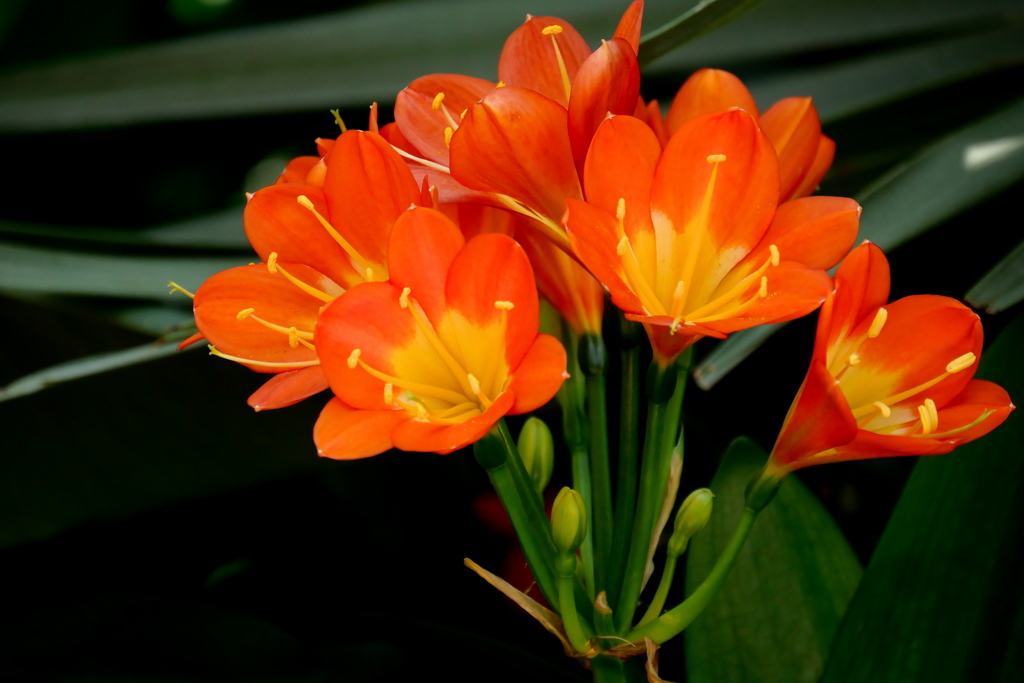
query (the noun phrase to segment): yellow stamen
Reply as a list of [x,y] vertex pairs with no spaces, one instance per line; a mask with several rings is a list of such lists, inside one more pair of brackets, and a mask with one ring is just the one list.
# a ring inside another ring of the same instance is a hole
[[367,267],[364,273],[364,277],[367,282],[374,282],[374,273],[373,268]]
[[877,312],[873,321],[872,322],[868,332],[868,338],[874,338],[878,337],[886,322],[887,318],[887,310],[884,308],[880,308]]
[[616,216],[618,223],[618,231],[621,236],[616,248],[617,253],[622,259],[623,268],[625,272],[627,285],[640,300],[647,314],[651,315],[664,314],[664,308],[649,284],[643,276],[640,266],[624,228],[624,219],[626,211],[625,198],[619,198],[616,210]]
[[249,316],[256,311],[254,308],[248,308],[240,311],[236,314],[236,319],[242,320]]
[[315,351],[316,349],[315,345],[307,341],[300,336],[297,341],[298,343],[307,348]]
[[[677,284],[673,294],[673,300],[670,315],[678,321],[681,319],[682,311],[685,300],[685,287],[684,283],[681,279]],[[673,328],[677,325],[674,321]]]
[[292,348],[297,348],[299,344],[299,333],[296,327],[291,327],[288,331],[288,336],[289,346]]
[[982,422],[995,412],[994,410],[986,410],[976,419],[968,424],[945,432],[928,434],[908,434],[905,436],[920,438],[944,439],[954,435],[971,429]]
[[977,358],[973,352],[968,352],[947,364],[946,369],[946,373],[955,374],[972,366],[976,362]]
[[479,414],[479,403],[467,401],[447,409],[439,411],[435,411],[432,415],[432,418],[436,421],[446,418],[450,418],[466,412],[475,410]]
[[759,298],[766,298],[768,295],[768,280],[766,276],[762,276],[758,293]]
[[347,128],[340,114],[339,110],[334,109],[329,111],[333,116],[337,124],[341,128],[342,133],[347,132]]
[[481,387],[479,382],[476,377],[472,374],[467,374],[467,378],[469,382],[472,392],[476,395],[481,394]]
[[396,153],[403,157],[411,160],[422,165],[442,172],[446,174],[450,174],[450,169],[443,165],[411,154],[393,145],[392,147]]
[[924,405],[927,410],[931,420],[932,428],[935,429],[938,425],[938,419],[937,408],[934,400],[928,398],[924,400]]
[[346,362],[349,369],[355,369],[359,363],[359,358],[361,354],[361,349],[355,348],[350,354]]
[[474,395],[478,398],[485,409],[489,408],[493,403],[483,392],[480,383],[474,375],[468,373],[467,377]]
[[454,131],[452,127],[446,127],[444,130],[444,141],[446,148],[449,148],[453,135]]
[[248,359],[223,353],[217,349],[212,345],[208,345],[211,354],[226,359],[248,365],[252,365],[264,367],[297,368],[316,366],[320,364],[319,360],[288,362],[271,362]]
[[706,161],[712,164],[716,163],[720,163],[726,161],[726,155],[722,154],[714,154],[707,156]]
[[772,266],[778,266],[780,262],[780,253],[778,247],[774,244],[770,245],[771,258],[771,262]]
[[542,29],[542,35],[550,36],[552,41],[562,80],[564,90],[567,100],[570,96],[571,88],[571,82],[568,75],[566,66],[555,36],[561,33],[563,29],[560,25],[552,25]]
[[933,425],[931,423],[931,417],[928,410],[924,405],[920,405],[917,409],[922,425],[922,434],[927,435],[931,433],[933,429]]
[[277,253],[273,251],[268,258],[267,265],[269,271],[273,274],[280,273],[290,282],[302,291],[320,300],[328,303],[332,301],[336,298],[302,281],[290,273],[277,263]]
[[499,81],[496,85],[496,87],[500,88],[501,87],[505,87],[506,84],[502,81]]
[[859,355],[855,352],[850,354],[848,361],[848,365],[853,366],[859,365],[861,363],[861,359]]
[[428,420],[430,418],[430,414],[426,407],[421,403],[417,401],[414,401],[413,404],[416,409],[418,419]]
[[435,96],[432,102],[431,107],[432,110],[436,110],[440,108],[445,97],[444,92],[438,92]]
[[384,384],[384,402],[388,405],[392,405],[394,402],[393,383],[388,382]]
[[628,236],[623,235],[619,241],[616,247],[616,251],[619,256],[623,256],[627,250],[630,245]]
[[[467,373],[444,344],[423,312],[418,303],[414,299],[410,299],[410,304],[408,308],[413,317],[415,323],[439,356],[448,368],[467,396],[472,395],[472,390],[466,378]],[[456,401],[452,399],[451,403],[460,403],[463,397],[459,397]],[[411,388],[399,381],[398,384]]]
[[505,311],[509,311],[514,309],[514,303],[509,301],[495,301],[494,304],[495,308],[500,309]]
[[466,115],[468,111],[468,108],[462,111],[460,115],[460,120],[465,118]]
[[314,332],[299,331],[296,327],[286,327],[272,323],[255,315],[254,314],[255,308],[248,308],[239,312],[235,317],[239,320],[243,320],[249,318],[274,331],[288,335],[289,339],[289,343],[292,348],[297,348],[300,339],[310,340],[314,339]]
[[194,294],[185,289],[173,281],[169,281],[168,285],[170,288],[169,294],[173,294],[175,292],[179,292],[184,294],[190,298],[190,299],[194,299]]
[[616,213],[616,217],[617,221],[622,222],[625,216],[625,197],[620,197],[617,203]]
[[399,301],[401,309],[405,309],[409,307],[409,296],[411,292],[411,287],[404,287],[400,297]]
[[312,213],[324,228],[332,237],[344,250],[350,257],[354,261],[363,269],[369,269],[370,265],[368,261],[319,213],[309,198],[304,195],[297,196],[297,202]]
[[276,274],[278,271],[276,262],[278,257],[277,252],[272,252],[269,256],[266,263],[268,271],[272,274]]
[[889,406],[884,403],[880,401],[875,401],[872,405],[878,408],[878,409],[884,418],[888,418],[891,414],[891,410]]
[[541,30],[542,35],[556,35],[561,33],[564,29],[559,25],[550,25]]
[[[702,261],[702,241],[699,235],[706,232],[711,212],[711,203],[715,188],[719,163],[725,159],[725,155],[717,154],[707,156],[708,162],[712,164],[712,169],[699,210],[693,220],[692,225],[687,227],[683,237],[685,242],[676,238],[674,242],[672,263],[676,262],[677,249],[684,248],[686,255],[682,270],[680,279],[691,283],[692,294],[696,294],[699,289],[692,286],[695,281],[695,274],[698,263]],[[697,318],[692,312],[687,317],[692,320]]]

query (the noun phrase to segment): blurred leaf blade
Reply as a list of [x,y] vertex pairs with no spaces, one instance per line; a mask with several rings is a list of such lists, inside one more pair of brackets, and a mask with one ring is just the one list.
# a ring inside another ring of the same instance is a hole
[[[760,515],[735,566],[709,607],[685,632],[688,680],[692,683],[789,683],[818,680],[842,616],[860,580],[862,569],[835,522],[814,495],[795,477],[787,477],[773,503]],[[716,496],[710,525],[692,540],[687,561],[687,593],[692,592],[706,576],[729,539],[743,508],[745,486],[767,459],[767,454],[752,441],[740,438],[730,445],[711,486]]]
[[[1024,679],[1024,658],[1019,657],[1024,591],[1019,578],[1024,570],[1024,557],[1018,552],[1024,541],[1024,462],[1019,453],[1024,427],[1020,415],[1014,415],[993,433],[950,454],[920,458],[875,552],[840,630],[822,683],[998,680]],[[1024,318],[1019,318],[998,337],[983,359],[978,375],[995,379],[1014,397],[1024,396]]]
[[728,339],[720,343],[702,359],[692,372],[692,376],[699,387],[705,391],[710,390],[713,386],[763,344],[767,339],[778,331],[785,323],[773,325],[762,325],[731,334]]
[[666,54],[679,46],[692,40],[733,19],[762,0],[701,0],[695,6],[672,21],[642,37],[639,55],[642,64],[646,64]]
[[987,313],[994,314],[1009,308],[1024,299],[1024,241],[998,263],[977,283],[973,286],[966,296],[967,301],[976,308],[983,308]]

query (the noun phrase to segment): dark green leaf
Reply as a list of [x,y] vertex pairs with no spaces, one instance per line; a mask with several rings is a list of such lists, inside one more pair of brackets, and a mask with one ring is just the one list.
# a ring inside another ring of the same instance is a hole
[[733,19],[757,4],[761,0],[701,0],[696,5],[673,21],[642,37],[639,55],[641,63],[648,63],[703,34]]
[[728,339],[720,343],[704,357],[694,370],[692,374],[697,385],[705,391],[709,390],[721,379],[758,348],[765,341],[785,324],[781,323],[776,325],[763,325],[731,334]]
[[[687,674],[690,683],[810,683],[818,680],[837,628],[861,576],[860,565],[839,529],[817,499],[794,476],[784,480],[777,497],[759,517],[729,577],[704,613],[686,630]],[[745,486],[767,459],[767,454],[751,440],[737,439],[729,448],[711,486],[716,496],[712,518],[707,528],[692,541],[687,562],[687,593],[692,592],[708,573],[721,550],[725,546],[742,511]]]
[[983,308],[989,313],[996,313],[1006,309],[1024,299],[1024,243],[1021,243],[986,274],[966,295],[966,299],[976,308]]
[[[950,454],[920,459],[875,552],[838,635],[823,681],[827,683],[857,683],[1024,680],[1024,659],[1020,658],[1024,599],[1024,554],[1024,460],[1019,449],[1024,437],[1024,422],[1015,414],[995,432]],[[1019,318],[997,339],[983,359],[978,375],[1000,381],[1013,397],[1024,396],[1024,318]]]

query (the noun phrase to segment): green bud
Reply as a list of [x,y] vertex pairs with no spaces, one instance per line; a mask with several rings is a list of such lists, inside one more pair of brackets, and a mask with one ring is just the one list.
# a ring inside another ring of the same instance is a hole
[[586,510],[581,494],[568,487],[563,487],[555,499],[552,510],[551,517],[552,538],[557,551],[563,555],[570,555],[575,553],[582,543],[586,535]]
[[702,488],[691,492],[680,506],[675,518],[674,529],[668,544],[668,554],[676,558],[684,552],[690,539],[702,530],[710,518],[714,495],[710,489]]
[[525,423],[519,435],[517,447],[525,468],[539,491],[543,492],[551,478],[554,466],[554,445],[552,433],[546,424],[540,419],[536,417],[530,417]]

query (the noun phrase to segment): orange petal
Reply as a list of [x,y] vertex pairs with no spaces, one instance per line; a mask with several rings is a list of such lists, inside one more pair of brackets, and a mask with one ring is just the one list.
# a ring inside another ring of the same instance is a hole
[[758,117],[758,110],[752,95],[739,78],[726,71],[715,69],[702,69],[690,76],[677,93],[670,108],[667,119],[668,130],[674,133],[686,122],[696,117],[737,107],[743,109],[755,117]]
[[431,321],[436,325],[445,312],[445,284],[452,262],[465,243],[461,232],[451,221],[438,211],[424,208],[414,208],[402,214],[393,227],[389,247],[389,269],[392,283],[398,288],[410,288],[410,296],[417,301]]
[[379,134],[393,146],[414,156],[422,158],[422,154],[405,136],[396,123],[392,122],[387,124],[381,128]]
[[567,377],[566,370],[567,359],[565,350],[560,341],[550,335],[539,334],[518,367],[514,372],[510,388],[515,397],[515,403],[509,410],[509,414],[520,414],[535,410],[544,405],[554,397]]
[[613,302],[624,311],[637,314],[645,314],[645,308],[637,295],[630,287],[622,263],[622,258],[617,252],[618,236],[616,219],[611,214],[590,204],[569,199],[568,221],[566,225],[573,250],[583,263],[609,291]]
[[[281,273],[271,274],[263,264],[231,268],[211,276],[197,291],[193,302],[196,324],[205,338],[222,353],[261,362],[284,363],[316,361],[316,352],[300,344],[294,348],[290,345],[287,329],[294,326],[300,331],[312,332],[317,324],[317,314],[324,302],[304,292],[290,282]],[[308,267],[297,264],[284,264],[290,274],[315,287],[322,286],[323,276]],[[283,372],[295,368],[248,365],[258,372]],[[253,315],[265,321],[285,328],[284,332],[271,329],[253,319]],[[238,318],[238,314],[250,308],[255,310],[248,317]]]
[[810,97],[790,97],[777,102],[760,117],[759,124],[764,132],[772,142],[778,156],[780,168],[780,201],[785,201],[793,197],[805,178],[811,171],[819,149],[821,138],[821,127],[819,117]]
[[640,84],[639,66],[634,51],[625,40],[618,38],[603,43],[582,65],[573,82],[568,109],[568,131],[576,167],[581,173],[591,140],[598,127],[609,115],[633,114],[636,108]]
[[328,383],[322,369],[318,366],[312,366],[275,375],[250,396],[247,402],[255,411],[267,410],[281,408],[293,405],[328,388]]
[[771,454],[771,462],[781,467],[794,469],[815,463],[810,457],[827,450],[845,445],[854,439],[858,433],[856,422],[838,383],[828,371],[822,359],[815,359],[785,419],[782,429]]
[[480,204],[460,202],[456,204],[441,205],[441,210],[451,217],[453,216],[465,238],[470,239],[479,234],[495,233],[502,234],[512,237],[516,234],[518,228],[526,227],[526,219],[519,215],[506,210]]
[[321,159],[315,156],[301,156],[295,158],[288,162],[284,170],[275,182],[275,184],[294,183],[301,184],[305,184],[307,176],[312,169]]
[[338,398],[333,398],[324,408],[315,424],[313,436],[320,456],[335,459],[347,460],[365,458],[387,451],[393,447],[391,434],[396,425],[409,417],[403,410],[358,410],[348,406]]
[[662,114],[658,100],[652,100],[647,104],[646,111],[646,122],[655,133],[662,147],[667,145],[671,135],[666,122]]
[[972,425],[984,411],[994,411],[987,418],[963,431],[949,437],[959,445],[979,438],[990,432],[1002,423],[1015,408],[1007,391],[995,383],[983,380],[972,379],[955,398],[937,411],[939,418],[936,433],[940,434]]
[[641,34],[642,18],[644,6],[644,0],[634,0],[623,15],[618,25],[614,34],[614,38],[621,38],[627,41],[631,47],[634,54],[638,54]]
[[[395,105],[395,119],[403,134],[415,148],[421,151],[422,157],[448,166],[449,160],[448,147],[445,141],[445,129],[457,129],[460,121],[461,113],[474,103],[482,99],[495,86],[492,82],[467,76],[451,74],[436,74],[418,78],[398,94]],[[444,95],[437,107],[432,106],[440,93]]]
[[567,132],[567,113],[565,109],[546,97],[522,88],[504,87],[493,90],[480,102],[471,107],[451,142],[451,173],[457,181],[471,189],[508,195],[530,208],[558,223],[565,212],[565,197],[580,197],[580,190]]
[[527,253],[533,268],[539,292],[579,334],[592,333],[600,334],[604,303],[604,291],[600,283],[578,262],[548,240],[530,230],[523,230],[517,239]]
[[419,187],[404,161],[384,138],[374,133],[351,130],[339,137],[327,160],[328,167],[324,190],[331,223],[363,257],[377,264],[386,264],[387,239],[392,226],[397,217],[420,198]]
[[795,198],[807,196],[813,193],[831,166],[835,155],[836,146],[834,141],[826,136],[822,135],[819,140],[818,148],[813,163],[792,196]]
[[247,236],[254,249],[265,262],[276,252],[281,262],[306,264],[347,288],[363,280],[362,274],[355,271],[348,256],[343,249],[322,226],[311,212],[298,203],[298,196],[306,196],[322,216],[326,214],[327,206],[322,192],[310,186],[288,184],[266,187],[256,192],[247,203],[244,214],[244,223]]
[[[499,79],[508,86],[527,88],[555,101],[564,107],[568,106],[568,97],[562,71],[553,41],[557,43],[568,82],[571,83],[581,65],[592,52],[580,34],[568,23],[556,17],[528,17],[526,22],[514,31],[505,42],[499,61]],[[562,31],[552,35],[543,35],[543,29],[558,25]]]
[[834,349],[842,345],[854,326],[871,313],[888,301],[890,280],[889,265],[884,253],[874,244],[865,242],[851,252],[844,260],[835,274],[835,293],[832,302],[823,310],[822,319],[818,326],[815,345],[815,355],[824,355],[827,349]]
[[409,451],[449,453],[474,442],[483,437],[498,420],[508,412],[514,402],[514,396],[510,391],[506,391],[495,399],[491,406],[483,413],[458,424],[450,425],[442,425],[430,422],[410,419],[399,423],[391,434],[396,448]]
[[[539,326],[539,303],[533,274],[528,258],[520,245],[510,238],[499,234],[482,234],[470,240],[452,262],[445,290],[448,307],[458,312],[474,325],[486,327],[499,323],[503,316],[508,315],[505,331],[505,358],[509,368],[517,367],[535,339]],[[495,302],[511,302],[515,308],[505,311],[495,306]]]

